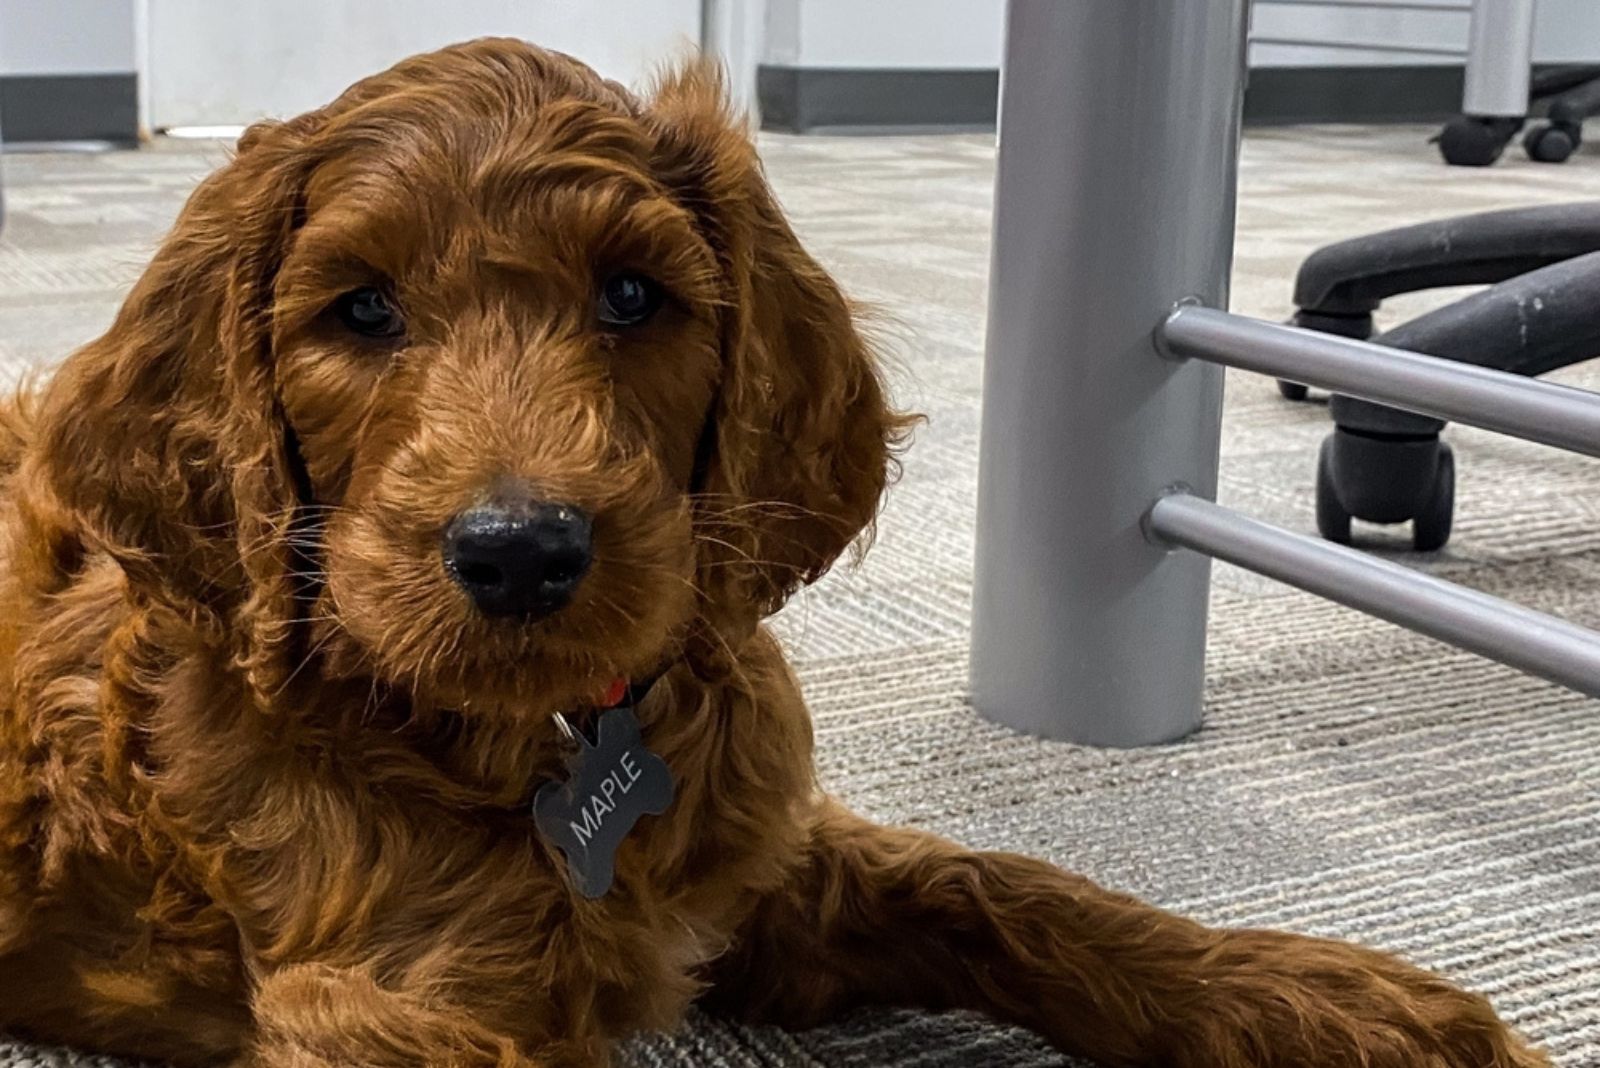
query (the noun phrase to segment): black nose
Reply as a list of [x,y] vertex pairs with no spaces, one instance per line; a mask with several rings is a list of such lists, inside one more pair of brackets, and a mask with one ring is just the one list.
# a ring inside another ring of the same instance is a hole
[[444,531],[443,555],[446,567],[458,585],[467,592],[479,610],[488,615],[539,618],[562,608],[570,599],[592,560],[591,521],[583,512],[568,505],[522,502],[478,506],[457,516]]

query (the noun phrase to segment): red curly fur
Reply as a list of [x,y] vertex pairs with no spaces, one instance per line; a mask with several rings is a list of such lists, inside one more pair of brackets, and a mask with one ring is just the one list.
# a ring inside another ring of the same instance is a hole
[[[0,648],[0,1026],[21,1035],[190,1064],[602,1066],[620,1035],[672,1025],[697,996],[727,1012],[800,1026],[860,1002],[985,1010],[1107,1064],[1243,1068],[1532,1068],[1547,1062],[1499,1023],[1485,1001],[1376,951],[1267,932],[1208,930],[1022,856],[971,853],[923,834],[867,825],[816,791],[809,723],[794,679],[760,622],[868,529],[903,430],[839,291],[789,231],[714,77],[693,64],[639,100],[570,59],[515,42],[484,40],[404,61],[309,115],[248,130],[233,161],[201,185],[110,329],[0,420],[7,520]],[[639,710],[648,744],[674,771],[679,795],[665,816],[645,818],[619,849],[616,886],[599,901],[577,897],[526,807],[563,761],[551,711],[578,708],[615,676],[642,677],[670,664]],[[439,566],[440,527],[502,477],[515,477],[592,512],[597,559],[570,607],[537,625],[482,618]],[[593,321],[596,277],[620,266],[649,271],[672,298],[645,326],[614,332]],[[389,344],[349,334],[327,310],[342,291],[381,284],[406,309],[407,337]]]

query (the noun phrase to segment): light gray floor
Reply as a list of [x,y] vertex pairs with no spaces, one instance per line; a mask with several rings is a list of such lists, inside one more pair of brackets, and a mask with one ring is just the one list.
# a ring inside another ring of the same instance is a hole
[[[928,827],[982,847],[1029,851],[1217,923],[1277,926],[1362,940],[1404,953],[1483,990],[1570,1068],[1600,1065],[1600,707],[1552,687],[1226,567],[1216,574],[1206,728],[1181,745],[1119,754],[1041,743],[981,723],[964,704],[978,405],[993,144],[987,136],[839,139],[767,137],[762,144],[775,184],[802,234],[855,295],[872,303],[903,402],[930,415],[888,505],[878,546],[859,571],[831,576],[781,617],[817,719],[823,779],[869,815]],[[1428,130],[1324,127],[1251,132],[1245,143],[1234,310],[1283,318],[1296,265],[1324,241],[1462,211],[1600,197],[1600,153],[1588,151],[1561,168],[1532,165],[1515,150],[1493,170],[1446,169],[1425,141]],[[193,182],[223,156],[217,145],[166,145],[133,155],[7,157],[9,228],[0,244],[0,356],[9,370],[46,365],[99,330]],[[1462,581],[1600,626],[1600,505],[1593,462],[1477,432],[1451,429],[1459,466],[1457,534],[1448,551],[1420,563]],[[698,1020],[685,1033],[638,1044],[633,1063],[827,1066],[1064,1064],[1028,1037],[969,1020],[866,1012],[839,1026],[795,1037]],[[1226,503],[1295,529],[1311,530],[1313,457],[1327,426],[1324,408],[1283,403],[1268,380],[1229,375],[1221,496]],[[0,1044],[0,1066],[54,1056]],[[1600,365],[1563,373],[1562,380],[1600,389]],[[1396,303],[1407,314],[1441,299],[1438,295]],[[1402,543],[1392,532],[1369,539],[1382,548]]]

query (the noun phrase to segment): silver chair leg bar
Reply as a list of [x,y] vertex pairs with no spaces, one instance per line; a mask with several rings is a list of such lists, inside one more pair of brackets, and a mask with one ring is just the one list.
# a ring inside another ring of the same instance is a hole
[[1226,561],[1590,695],[1600,697],[1600,633],[1408,568],[1312,537],[1286,531],[1188,494],[1176,493],[1158,499],[1148,515],[1148,531],[1157,540]]
[[1451,421],[1460,422],[1600,458],[1600,394],[1513,374],[1231,314],[1204,307],[1180,307],[1164,320],[1156,331],[1157,349],[1174,358],[1191,357],[1331,390]]

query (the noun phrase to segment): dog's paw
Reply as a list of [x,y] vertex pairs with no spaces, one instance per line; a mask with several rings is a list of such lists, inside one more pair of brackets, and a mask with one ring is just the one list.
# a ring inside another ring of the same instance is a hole
[[1532,1047],[1500,1020],[1486,998],[1459,989],[1430,974],[1399,965],[1410,981],[1395,984],[1400,988],[1392,1010],[1377,1009],[1371,1028],[1377,1048],[1369,1058],[1372,1068],[1411,1068],[1424,1065],[1430,1068],[1550,1068],[1549,1057]]
[[1203,1015],[1197,1018],[1188,1042],[1177,1036],[1169,1049],[1169,1061],[1190,1068],[1550,1068],[1550,1060],[1504,1024],[1486,999],[1395,958],[1356,946],[1264,932],[1241,932],[1228,939],[1229,968],[1207,981]]

